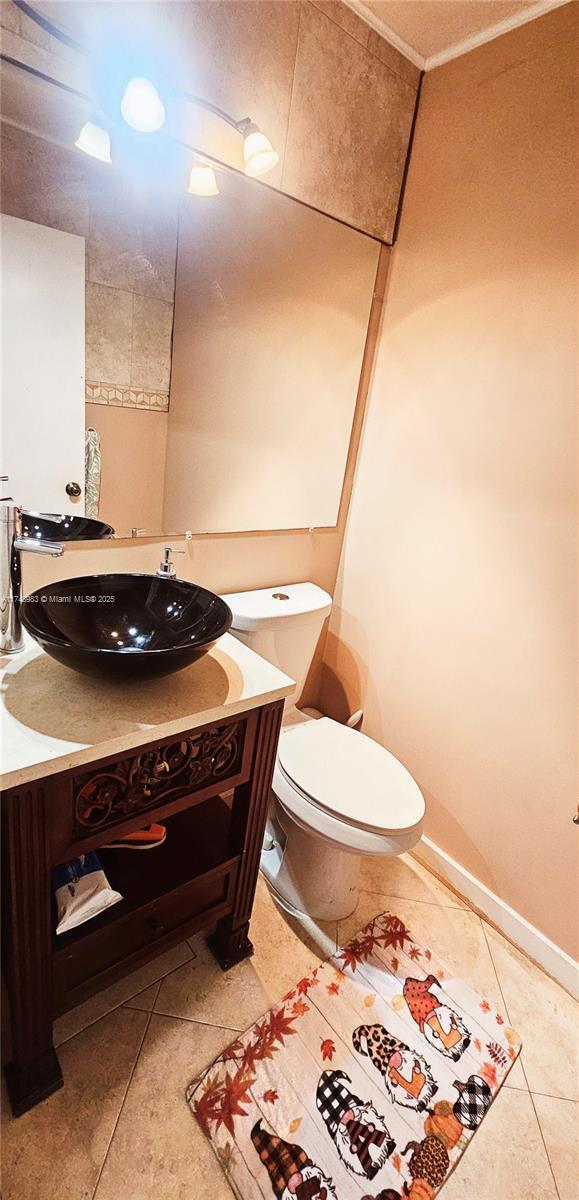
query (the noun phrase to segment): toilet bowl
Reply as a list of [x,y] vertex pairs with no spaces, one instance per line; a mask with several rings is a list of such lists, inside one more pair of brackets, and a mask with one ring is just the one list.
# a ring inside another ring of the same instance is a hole
[[412,848],[420,839],[425,809],[424,799],[414,779],[395,757],[368,736],[324,717],[299,723],[290,722],[282,728],[273,780],[273,795],[261,868],[281,903],[290,910],[322,920],[340,920],[351,913],[357,905],[360,855],[394,856]]
[[331,605],[331,598],[314,584],[298,584],[224,596],[234,615],[231,632],[296,679],[296,690],[286,703],[273,778],[271,799],[260,869],[279,903],[290,912],[319,920],[338,921],[353,913],[358,901],[361,855],[395,856],[415,846],[421,836],[426,802],[410,773],[391,753],[367,735],[324,716],[300,710],[296,705],[323,623]]

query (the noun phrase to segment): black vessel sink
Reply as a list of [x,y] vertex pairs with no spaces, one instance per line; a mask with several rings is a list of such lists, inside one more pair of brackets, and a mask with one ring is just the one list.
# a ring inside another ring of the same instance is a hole
[[38,540],[60,541],[64,542],[76,540],[91,540],[111,538],[115,532],[113,527],[96,519],[65,514],[40,513],[22,510],[22,537]]
[[232,617],[229,607],[220,597],[197,585],[183,581],[142,574],[108,574],[69,579],[49,585],[34,592],[23,601],[20,612],[23,625],[48,654],[70,668],[87,674],[120,679],[142,679],[169,674],[182,669],[206,652],[213,643],[229,629]]

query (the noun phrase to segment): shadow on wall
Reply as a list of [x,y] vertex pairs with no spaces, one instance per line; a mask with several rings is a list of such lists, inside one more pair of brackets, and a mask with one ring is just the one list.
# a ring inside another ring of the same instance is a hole
[[[320,707],[325,714],[340,722],[345,722],[356,710],[364,707],[369,672],[367,662],[358,654],[353,651],[347,641],[342,639],[334,630],[328,630],[323,653],[323,660],[320,671]],[[357,627],[355,644],[366,646],[366,638],[362,628],[348,613],[347,622],[350,628],[353,622]],[[333,610],[333,624],[341,633],[344,620],[343,610]]]
[[[422,791],[426,805],[426,836],[430,835],[430,824],[439,825],[443,819],[446,833],[445,845],[435,839],[435,844],[447,853],[460,864],[468,861],[470,873],[478,880],[484,880],[487,887],[497,895],[500,895],[500,880],[492,870],[488,857],[482,854],[478,845],[471,837],[465,827],[450,811],[448,804],[424,785],[424,781],[418,777],[417,781]],[[419,841],[413,852],[425,862]],[[494,798],[490,798],[489,807],[494,803]],[[517,861],[513,858],[513,867]]]
[[[333,629],[328,630],[320,671],[319,706],[322,712],[340,722],[345,722],[353,712],[360,708],[373,714],[373,720],[365,719],[363,730],[404,761],[404,755],[400,754],[393,708],[388,702],[388,686],[383,687],[379,692],[370,672],[372,648],[365,630],[347,610],[334,605],[332,612]],[[439,827],[442,821],[449,837],[440,846],[460,862],[468,862],[470,871],[478,878],[484,879],[491,890],[499,892],[500,882],[491,869],[488,861],[459,818],[453,815],[453,810],[462,813],[460,805],[453,805],[453,809],[428,787],[428,778],[414,772],[416,780],[424,795],[427,811],[427,833],[430,826]],[[351,643],[363,649],[363,657],[352,649]],[[420,858],[420,843],[415,849]]]

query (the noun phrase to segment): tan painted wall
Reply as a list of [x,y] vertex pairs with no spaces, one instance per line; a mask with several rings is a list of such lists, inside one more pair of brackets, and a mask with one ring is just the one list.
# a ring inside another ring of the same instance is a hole
[[252,185],[237,176],[223,176],[218,204],[197,208],[184,203],[180,208],[170,400],[162,529],[194,528],[208,533],[335,526],[338,511],[380,247],[378,242],[271,190]]
[[431,73],[425,81],[398,245],[394,252],[374,384],[372,388],[326,652],[322,701],[335,711],[364,705],[366,730],[406,762],[427,795],[427,835],[565,950],[573,954],[577,911],[576,831],[571,822],[575,805],[575,499],[576,263],[575,204],[577,131],[573,124],[573,63],[579,6],[572,3]]
[[137,527],[155,533],[164,528],[163,515],[163,488],[164,478],[162,465],[165,461],[167,436],[168,413],[115,407],[87,403],[85,407],[87,425],[95,428],[99,432],[101,448],[101,481],[99,511],[103,519],[112,525],[119,536],[129,537],[132,527]]

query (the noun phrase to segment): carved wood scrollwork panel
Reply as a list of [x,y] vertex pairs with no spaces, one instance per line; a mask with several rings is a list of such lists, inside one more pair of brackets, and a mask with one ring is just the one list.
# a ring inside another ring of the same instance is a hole
[[73,836],[77,838],[122,822],[158,805],[160,801],[174,800],[213,783],[225,782],[239,772],[242,762],[246,722],[239,721],[210,727],[197,733],[179,738],[168,744],[145,751],[131,758],[124,759],[75,778],[73,786]]

